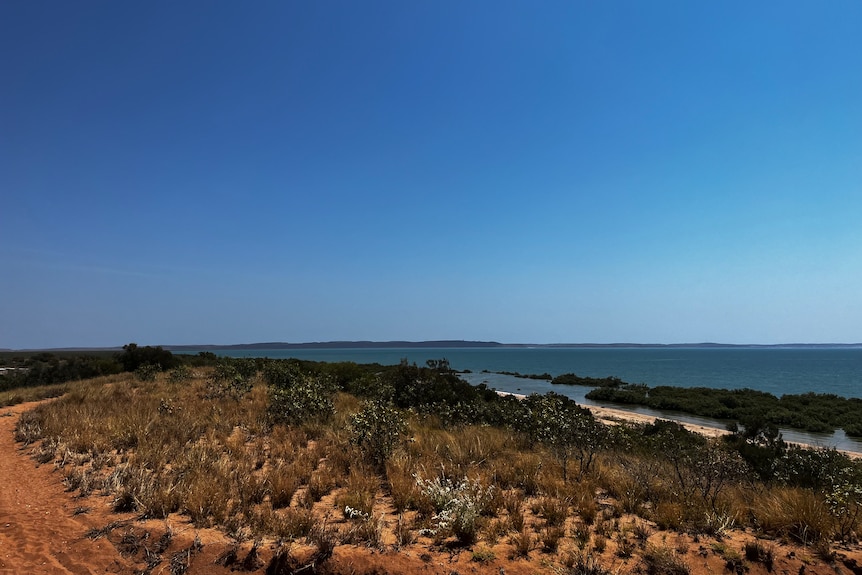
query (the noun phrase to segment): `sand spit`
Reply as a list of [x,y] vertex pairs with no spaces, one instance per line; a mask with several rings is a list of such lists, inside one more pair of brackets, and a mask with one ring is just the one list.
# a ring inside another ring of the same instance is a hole
[[[582,407],[589,409],[598,420],[608,424],[616,424],[622,422],[627,422],[641,424],[649,424],[654,422],[658,417],[638,413],[622,409],[582,404]],[[670,418],[662,418],[675,421],[688,430],[710,438],[719,437],[731,433],[724,428],[707,426],[691,423]],[[839,451],[853,458],[862,458],[862,453],[844,450]],[[511,395],[523,400],[527,395],[500,391],[496,392],[503,396]],[[817,447],[801,443],[787,442],[808,447]]]

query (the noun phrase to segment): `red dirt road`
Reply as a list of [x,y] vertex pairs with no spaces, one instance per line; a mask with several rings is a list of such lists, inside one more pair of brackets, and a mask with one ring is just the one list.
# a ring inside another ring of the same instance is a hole
[[[51,464],[35,467],[34,461],[14,442],[14,428],[20,413],[37,405],[33,403],[0,409],[0,574],[61,574],[132,573],[133,569],[107,540],[87,540],[85,533],[100,522],[91,515],[74,515],[76,504],[65,491],[57,472]],[[94,510],[95,515],[105,517],[102,512]]]

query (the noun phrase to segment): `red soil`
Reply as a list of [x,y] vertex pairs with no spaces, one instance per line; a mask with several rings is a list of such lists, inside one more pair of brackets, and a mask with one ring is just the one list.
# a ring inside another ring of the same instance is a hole
[[[132,515],[111,512],[108,498],[97,496],[79,498],[64,490],[62,473],[51,464],[39,465],[14,440],[14,428],[19,415],[37,404],[33,403],[0,409],[0,574],[125,574],[150,573],[227,574],[239,571],[263,573],[276,552],[276,542],[264,542],[251,554],[252,542],[246,542],[234,550],[235,561],[224,567],[224,559],[236,545],[218,530],[194,528],[183,516],[173,516],[167,521],[139,521]],[[382,551],[347,545],[337,546],[333,556],[318,572],[337,574],[426,574],[517,575],[562,573],[561,558],[534,550],[527,559],[510,559],[511,546],[504,542],[495,546],[484,562],[476,562],[471,549],[442,549],[421,541],[406,549]],[[765,541],[775,549],[774,575],[832,575],[839,573],[862,575],[855,562],[862,564],[862,554],[858,547],[841,549],[832,565],[815,557],[812,550]],[[667,532],[654,532],[649,542],[682,551],[692,575],[713,575],[730,572],[710,541],[694,541],[690,536]],[[617,557],[613,540],[600,561],[613,574],[643,572],[638,552],[630,560]],[[738,551],[755,536],[737,530],[724,538],[722,545]],[[296,545],[289,548],[294,567],[303,565],[314,549]],[[749,575],[768,575],[764,565],[753,563],[744,566]]]
[[74,515],[75,509],[84,502],[74,500],[64,492],[60,477],[51,465],[37,466],[15,442],[13,432],[19,414],[36,404],[24,404],[0,410],[0,496],[0,573],[43,573],[47,574],[132,573],[130,562],[122,557],[111,544],[104,540],[89,540],[82,535],[92,527],[104,525],[112,520],[106,513],[92,512],[85,514]]

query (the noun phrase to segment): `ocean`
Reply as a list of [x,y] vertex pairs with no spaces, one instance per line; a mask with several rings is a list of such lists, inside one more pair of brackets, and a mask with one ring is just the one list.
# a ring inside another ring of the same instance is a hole
[[[472,372],[461,376],[472,384],[484,383],[501,391],[529,394],[551,391],[564,394],[582,403],[592,404],[584,396],[591,388],[576,386],[555,386],[546,381],[517,378],[492,372],[510,372],[557,375],[571,373],[589,377],[615,376],[629,383],[644,383],[650,386],[708,387],[733,389],[748,388],[767,392],[778,396],[811,392],[833,394],[845,397],[862,397],[862,348],[761,348],[755,347],[707,348],[442,348],[211,350],[219,355],[242,357],[296,358],[317,361],[396,364],[403,359],[423,366],[428,359],[447,359],[453,369]],[[783,430],[786,439],[803,443],[862,452],[862,442],[848,438],[840,430],[831,435]],[[626,406],[628,410],[653,415],[669,417],[706,425],[724,426],[726,422],[686,415]],[[622,407],[613,404],[601,403],[613,407]]]

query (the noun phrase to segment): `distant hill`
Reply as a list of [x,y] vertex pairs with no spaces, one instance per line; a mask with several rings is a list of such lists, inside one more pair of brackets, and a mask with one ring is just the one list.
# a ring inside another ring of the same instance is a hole
[[406,341],[388,341],[384,342],[364,341],[341,341],[297,343],[275,342],[223,345],[167,345],[163,347],[172,351],[205,350],[256,350],[279,349],[349,349],[422,348],[475,348],[504,347],[504,344],[497,342],[491,342],[456,340],[435,340],[418,342]]
[[710,343],[652,344],[628,343],[570,343],[536,344],[523,343],[507,344],[491,341],[447,340],[434,340],[430,341],[345,341],[313,342],[298,343],[274,342],[243,344],[217,345],[165,345],[164,348],[174,351],[209,350],[262,350],[285,349],[399,349],[422,348],[592,348],[663,348],[667,349],[680,348],[718,349],[723,348],[791,348],[799,349],[810,348],[862,348],[862,344],[732,344]]

